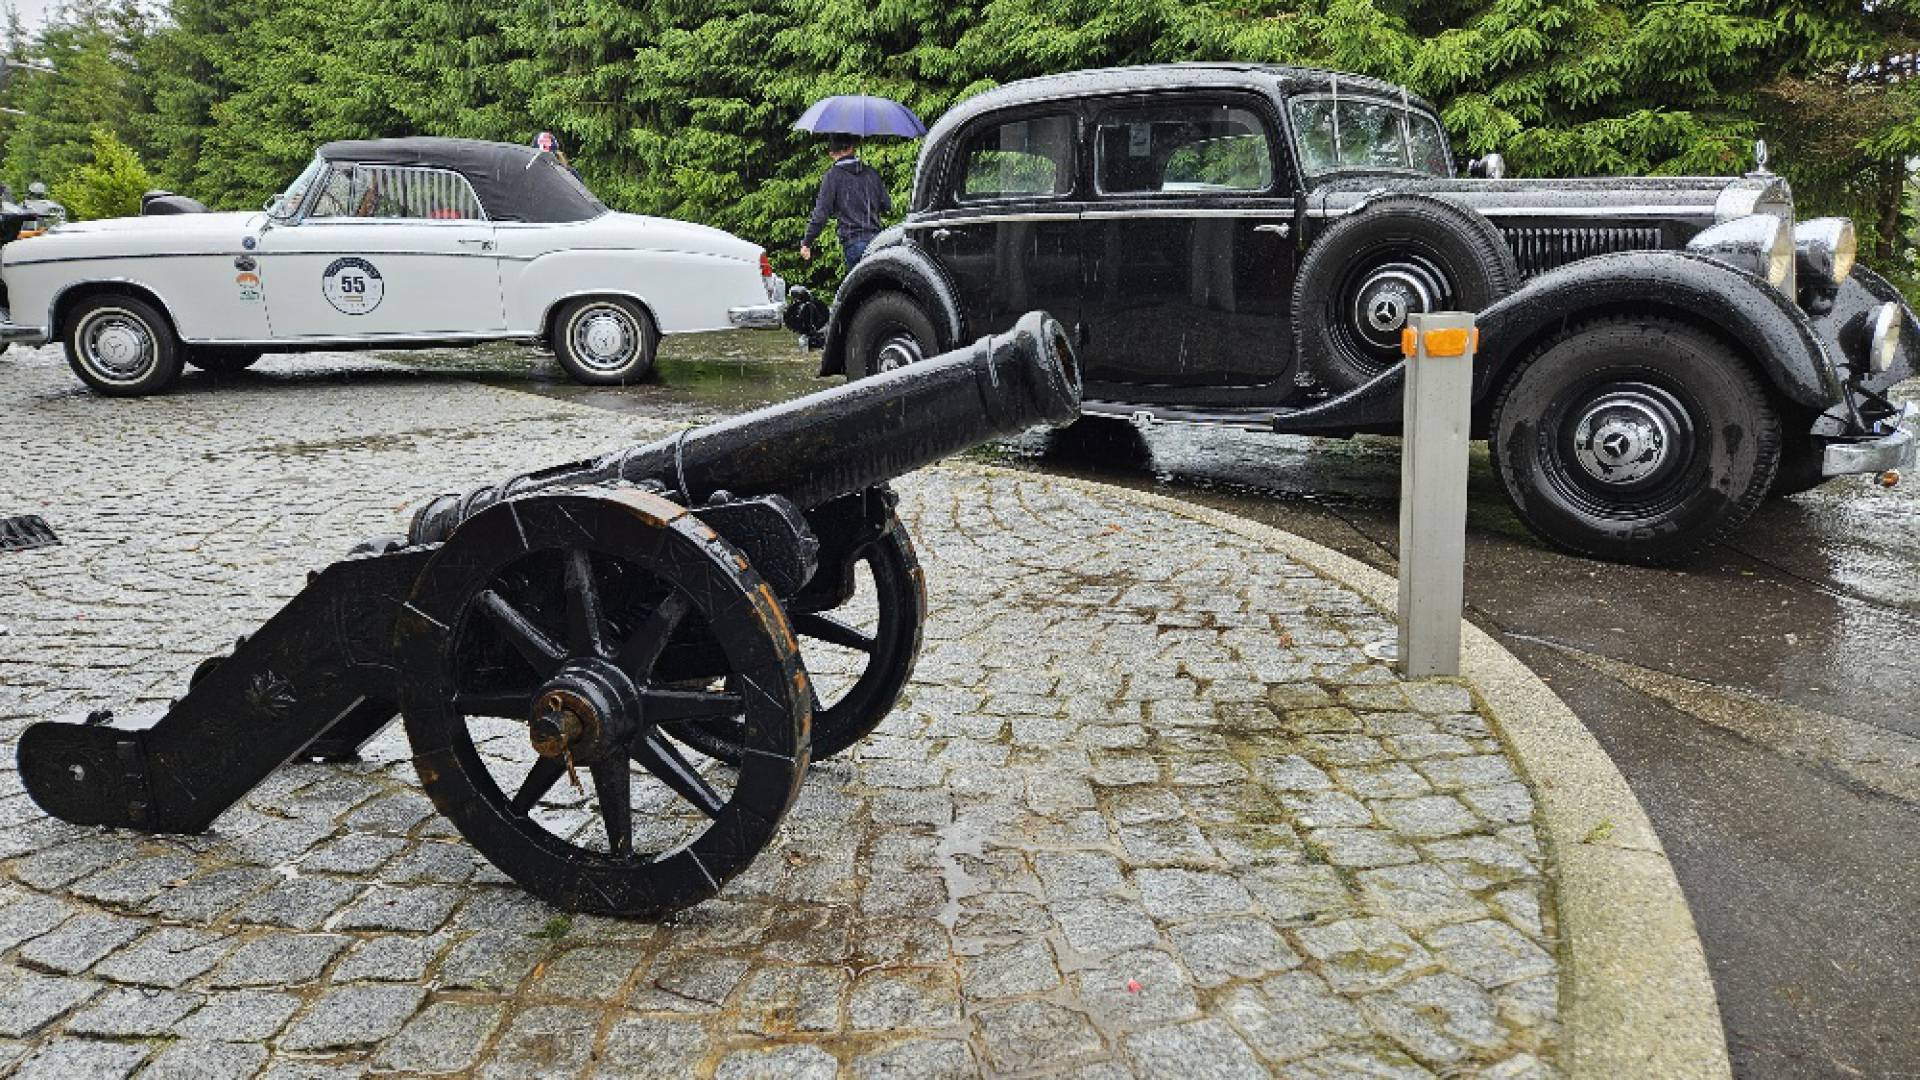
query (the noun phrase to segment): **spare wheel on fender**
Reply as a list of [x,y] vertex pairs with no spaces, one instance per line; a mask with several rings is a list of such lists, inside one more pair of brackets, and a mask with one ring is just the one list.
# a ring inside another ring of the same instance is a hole
[[1476,212],[1429,196],[1393,195],[1375,199],[1329,228],[1310,248],[1296,277],[1293,304],[1297,353],[1303,370],[1336,393],[1357,388],[1401,361],[1400,335],[1410,315],[1433,311],[1478,311],[1513,291],[1521,276],[1511,252],[1497,228]]

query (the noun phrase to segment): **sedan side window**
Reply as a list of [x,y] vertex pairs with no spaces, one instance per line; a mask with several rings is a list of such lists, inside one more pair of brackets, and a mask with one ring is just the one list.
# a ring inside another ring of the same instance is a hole
[[958,154],[956,196],[959,202],[969,202],[1066,195],[1073,189],[1075,135],[1073,117],[1064,114],[1022,120],[989,128],[968,139]]
[[1200,194],[1266,191],[1273,182],[1272,153],[1266,126],[1252,110],[1224,105],[1179,105],[1114,110],[1101,116],[1095,132],[1095,171],[1100,194]]
[[1432,115],[1385,102],[1363,99],[1337,98],[1330,95],[1295,97],[1289,104],[1303,167],[1309,175],[1343,168],[1411,170],[1439,177],[1451,176],[1451,162],[1444,134]]
[[331,167],[307,216],[311,218],[342,217],[364,219],[486,220],[470,183],[459,173],[441,169],[337,164]]

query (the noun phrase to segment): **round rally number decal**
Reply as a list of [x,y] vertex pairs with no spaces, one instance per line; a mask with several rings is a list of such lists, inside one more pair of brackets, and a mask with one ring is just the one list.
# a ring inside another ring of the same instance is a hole
[[323,271],[322,290],[325,297],[335,309],[350,315],[366,314],[379,307],[384,293],[384,284],[380,272],[367,260],[355,257],[336,259]]

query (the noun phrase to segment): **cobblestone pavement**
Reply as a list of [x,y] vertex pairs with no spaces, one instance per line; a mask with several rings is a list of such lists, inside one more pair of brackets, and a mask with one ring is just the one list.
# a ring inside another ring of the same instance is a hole
[[718,898],[659,926],[563,915],[523,895],[462,843],[419,793],[400,731],[389,730],[357,765],[294,764],[277,773],[203,837],[153,837],[72,827],[46,818],[22,792],[10,749],[27,722],[114,704],[123,718],[157,711],[196,662],[277,609],[304,576],[366,534],[396,531],[418,497],[659,433],[661,426],[349,358],[263,363],[263,374],[224,385],[193,376],[167,398],[114,402],[83,394],[51,349],[0,359],[0,514],[44,513],[65,545],[0,558],[0,1072],[22,1077],[310,1077],[469,1072],[484,1076],[922,1077],[1044,1073],[1093,1077],[1549,1075],[1556,1042],[1555,925],[1528,793],[1463,687],[1399,681],[1357,646],[1390,635],[1389,623],[1344,587],[1191,520],[1025,476],[936,468],[900,484],[932,593],[926,646],[909,698],[872,739],[815,769],[778,842]]

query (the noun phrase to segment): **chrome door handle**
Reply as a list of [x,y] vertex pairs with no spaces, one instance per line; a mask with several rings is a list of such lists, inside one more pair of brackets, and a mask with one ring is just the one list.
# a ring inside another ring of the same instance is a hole
[[490,239],[480,238],[460,238],[457,242],[464,246],[477,246],[483,251],[491,250],[494,242]]
[[942,228],[937,228],[931,232],[930,237],[934,242],[943,242],[951,238],[953,234],[952,229]]
[[1255,226],[1253,232],[1272,234],[1283,238],[1289,235],[1291,227],[1287,224],[1263,224]]

